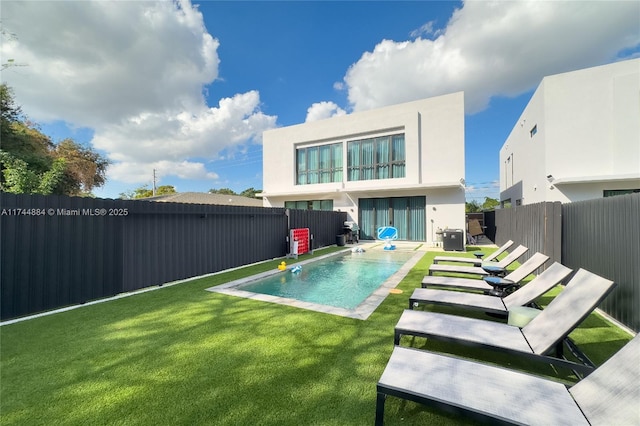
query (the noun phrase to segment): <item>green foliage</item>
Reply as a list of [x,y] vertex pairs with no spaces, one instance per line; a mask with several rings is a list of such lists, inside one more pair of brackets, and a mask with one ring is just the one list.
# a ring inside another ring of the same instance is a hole
[[2,179],[0,182],[0,188],[6,192],[19,194],[22,193],[33,193],[37,185],[38,177],[34,171],[29,169],[28,165],[24,160],[17,158],[0,149],[0,164],[2,171]]
[[109,163],[106,159],[92,149],[81,145],[70,139],[65,139],[56,145],[38,129],[37,125],[26,120],[22,115],[20,107],[16,106],[12,91],[6,84],[1,84],[0,89],[2,111],[1,118],[2,155],[0,159],[0,188],[4,191],[16,193],[56,194],[73,195],[88,195],[93,188],[102,186],[106,181],[106,170]]
[[51,169],[42,174],[38,189],[38,193],[43,194],[53,194],[61,185],[61,184],[65,179],[67,169],[66,160],[63,158],[58,158],[54,160]]
[[471,213],[480,212],[481,208],[477,201],[473,200],[470,202],[466,202],[465,205],[465,213]]
[[250,198],[260,198],[255,196],[257,195],[255,194],[262,192],[262,190],[256,189],[252,187],[247,189],[246,189],[239,194],[239,195]]
[[485,197],[485,201],[482,205],[482,209],[486,211],[487,210],[492,210],[496,208],[500,204],[498,200],[493,198],[487,197]]
[[[127,199],[139,199],[151,197],[153,196],[153,189],[149,188],[148,185],[144,185],[131,191],[131,190],[120,194],[120,198]],[[167,195],[177,193],[174,186],[170,185],[163,185],[156,188],[156,196],[161,195]]]
[[232,190],[228,188],[215,189],[211,189],[207,192],[213,194],[232,195],[238,195],[250,198],[260,198],[255,195],[263,191],[251,187],[244,190],[239,194]]
[[[138,188],[124,192],[119,194],[121,199],[134,199],[147,198],[153,196],[153,191],[146,185],[145,185]],[[258,193],[262,191],[253,188],[249,188],[243,191],[239,194],[228,188],[223,188],[221,189],[211,189],[207,192],[213,194],[234,195],[238,195],[251,198],[260,198],[255,196]],[[158,187],[156,190],[156,195],[165,195],[177,193],[174,187],[170,185],[164,185]]]
[[17,121],[9,124],[9,133],[2,140],[2,150],[6,151],[14,157],[25,161],[30,169],[37,173],[42,173],[48,170],[52,166],[53,160],[52,153],[55,147],[49,137],[41,133],[32,123]]
[[234,191],[228,188],[223,188],[219,189],[210,189],[208,192],[212,194],[234,195],[237,195]]
[[481,206],[477,201],[473,200],[465,203],[465,213],[474,213],[483,211],[492,210],[499,205],[499,201],[495,199],[489,197],[485,197],[485,200]]
[[5,137],[10,134],[11,123],[17,123],[22,115],[21,108],[15,105],[12,89],[5,83],[0,84],[0,136],[0,140],[4,145]]
[[42,173],[37,173],[33,170],[29,169],[29,165],[23,160],[12,156],[7,152],[0,150],[0,163],[2,166],[3,181],[1,185],[1,189],[6,192],[18,194],[24,193],[33,194],[41,194],[46,195],[53,194],[63,181],[66,168],[64,158],[59,158],[54,161],[52,167],[48,170]]

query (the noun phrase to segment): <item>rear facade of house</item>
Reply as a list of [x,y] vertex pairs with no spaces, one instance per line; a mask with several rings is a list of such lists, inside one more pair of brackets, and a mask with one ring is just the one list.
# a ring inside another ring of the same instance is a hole
[[349,220],[358,224],[361,239],[375,239],[378,226],[393,226],[398,229],[398,240],[435,242],[438,228],[465,228],[464,156],[464,100],[462,92],[450,94],[267,131],[263,133],[263,198],[265,206],[299,209],[346,211]]
[[640,191],[640,58],[546,77],[541,82],[500,151],[500,174],[501,204],[514,206],[553,201],[566,203]]

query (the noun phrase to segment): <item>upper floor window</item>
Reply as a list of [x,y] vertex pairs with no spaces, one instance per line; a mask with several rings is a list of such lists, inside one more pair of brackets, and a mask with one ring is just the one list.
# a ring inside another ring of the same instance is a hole
[[373,138],[351,141],[347,143],[348,169],[348,180],[351,181],[400,178],[405,177],[405,138],[404,134],[398,134]]
[[537,125],[535,125],[531,128],[530,133],[530,137],[533,137],[536,133],[537,135]]
[[300,185],[311,184],[337,182],[342,182],[343,172],[343,159],[342,143],[336,143],[325,145],[301,148],[296,149],[296,184]]
[[640,192],[640,189],[622,189],[620,190],[604,190],[603,193],[603,197],[610,197],[619,195],[623,195]]

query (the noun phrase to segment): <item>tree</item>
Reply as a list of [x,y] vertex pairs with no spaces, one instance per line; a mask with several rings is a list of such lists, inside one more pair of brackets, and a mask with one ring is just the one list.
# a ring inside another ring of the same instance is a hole
[[66,139],[56,145],[49,137],[41,132],[37,125],[27,120],[22,114],[21,108],[16,105],[11,88],[5,84],[0,85],[1,121],[0,125],[1,133],[0,180],[0,188],[6,191],[18,193],[56,194],[71,195],[88,195],[93,188],[102,186],[106,180],[106,170],[109,162],[92,148],[83,146],[70,139]]
[[[149,189],[148,185],[144,185],[133,190],[130,190],[120,194],[120,198],[125,199],[139,199],[151,197],[153,196],[153,189]],[[161,185],[156,190],[156,196],[161,195],[167,195],[177,193],[174,186],[170,185]]]
[[208,192],[212,194],[234,195],[237,195],[234,191],[228,188],[224,188],[220,189],[210,189]]
[[485,197],[485,201],[482,205],[482,210],[492,210],[496,208],[500,204],[498,200],[493,198],[487,197]]
[[67,194],[76,195],[87,194],[95,187],[101,187],[106,181],[106,170],[109,162],[99,154],[90,148],[82,146],[71,139],[65,139],[58,144],[52,154],[54,158],[64,160],[66,165],[63,182],[64,187],[60,188],[61,192]]
[[2,165],[2,174],[3,179],[0,186],[3,191],[19,194],[23,193],[48,195],[54,193],[64,179],[64,175],[66,167],[64,159],[56,159],[50,169],[44,172],[39,174],[29,168],[27,163],[23,160],[15,157],[4,151],[0,150],[0,162]]
[[473,200],[470,202],[466,202],[465,205],[465,212],[468,213],[473,213],[480,212],[481,208],[477,201]]
[[0,130],[2,133],[2,138],[4,141],[5,132],[10,132],[11,124],[19,121],[22,115],[21,107],[15,105],[13,93],[12,89],[5,83],[0,84],[0,105],[1,109],[0,120],[1,125]]
[[246,189],[239,194],[239,195],[250,198],[260,198],[255,195],[263,191],[255,189],[252,187],[247,189]]
[[489,197],[485,197],[483,204],[481,205],[475,200],[465,203],[465,213],[474,213],[483,211],[492,210],[501,203],[497,200]]

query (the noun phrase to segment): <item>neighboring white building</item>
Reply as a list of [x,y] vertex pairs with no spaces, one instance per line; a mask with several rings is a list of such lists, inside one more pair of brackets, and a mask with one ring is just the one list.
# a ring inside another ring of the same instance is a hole
[[573,202],[640,190],[640,58],[546,77],[542,81],[500,151],[500,184],[502,204],[522,205],[548,201]]
[[462,92],[452,94],[267,131],[263,133],[263,195],[264,206],[341,211],[347,212],[350,221],[357,222],[361,230],[361,238],[375,238],[377,227],[391,225],[397,228],[400,240],[435,242],[437,228],[465,229],[464,152],[464,101]]

